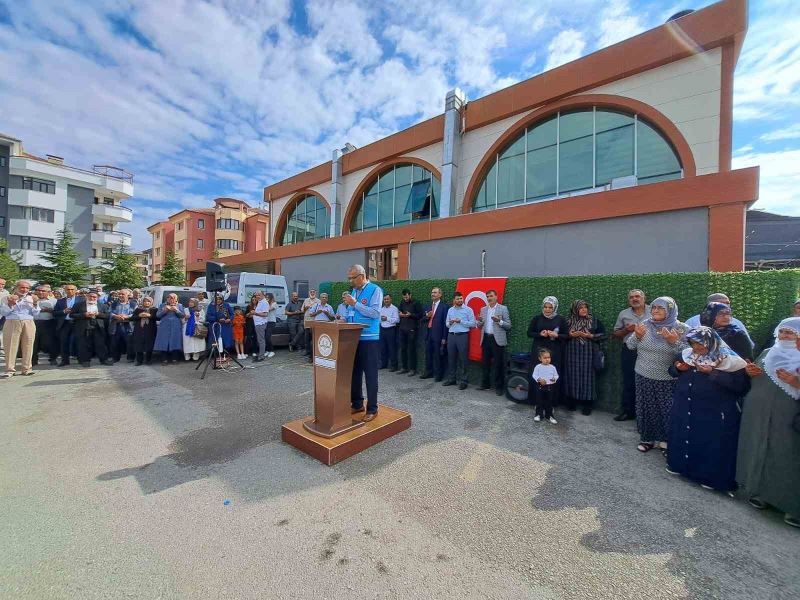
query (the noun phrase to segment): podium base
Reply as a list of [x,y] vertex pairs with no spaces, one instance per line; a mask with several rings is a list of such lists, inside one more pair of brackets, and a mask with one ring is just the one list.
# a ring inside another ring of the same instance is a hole
[[282,426],[282,440],[323,463],[330,466],[354,455],[390,437],[411,427],[411,414],[383,405],[379,405],[379,410],[375,419],[356,428],[331,438],[321,437],[307,430],[305,426],[310,418],[313,423],[313,416],[294,420]]
[[336,437],[366,424],[360,420],[352,420],[351,424],[341,428],[333,432],[328,432],[318,428],[316,421],[312,416],[312,418],[303,422],[303,427],[312,434],[328,439]]

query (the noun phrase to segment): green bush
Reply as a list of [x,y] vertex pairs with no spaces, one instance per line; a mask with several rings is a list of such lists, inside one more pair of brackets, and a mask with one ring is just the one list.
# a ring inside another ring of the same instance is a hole
[[[627,306],[627,292],[634,288],[643,289],[649,300],[663,295],[672,296],[679,306],[679,321],[699,313],[706,303],[706,297],[713,292],[724,292],[730,297],[734,315],[746,324],[758,349],[769,339],[776,324],[790,314],[800,288],[800,269],[722,273],[676,273],[514,278],[508,279],[503,304],[508,305],[513,325],[510,337],[510,352],[526,352],[531,350],[531,340],[526,336],[530,319],[540,311],[542,299],[549,294],[559,298],[559,313],[567,316],[572,300],[587,299],[594,315],[602,322],[610,338],[604,345],[608,365],[598,382],[598,406],[611,410],[618,408],[622,381],[620,369],[620,341],[610,337],[618,312]],[[437,286],[442,289],[445,301],[449,303],[457,283],[456,279],[422,280],[376,282],[387,292],[391,293],[395,304],[399,306],[401,289],[410,288],[414,297],[423,303],[430,302],[430,289]],[[332,305],[337,306],[342,292],[348,289],[348,283],[333,282],[332,287]],[[478,382],[473,371],[470,378],[473,383]],[[424,360],[424,353],[419,353],[419,360]]]

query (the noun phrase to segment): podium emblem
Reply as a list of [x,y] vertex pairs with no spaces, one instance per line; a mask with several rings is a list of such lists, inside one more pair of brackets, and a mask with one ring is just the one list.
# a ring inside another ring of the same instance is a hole
[[330,336],[326,334],[323,334],[319,336],[317,344],[319,354],[324,357],[327,357],[331,355],[333,350],[333,344],[332,340]]

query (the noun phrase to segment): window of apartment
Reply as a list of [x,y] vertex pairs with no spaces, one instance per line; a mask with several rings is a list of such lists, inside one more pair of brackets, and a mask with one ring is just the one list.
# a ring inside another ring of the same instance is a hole
[[183,250],[184,246],[184,242],[183,241],[180,241],[176,242],[176,249],[179,250]]
[[5,227],[5,218],[4,216],[0,216],[0,227]]
[[7,161],[6,157],[0,157],[0,167],[4,167],[7,166]]
[[240,243],[238,240],[224,239],[217,239],[217,248],[227,250],[240,250]]
[[55,194],[55,182],[36,178],[22,177],[22,188],[25,189],[51,194]]
[[99,199],[98,197],[94,197],[94,204],[99,204]]
[[239,230],[241,229],[241,223],[239,220],[231,219],[217,219],[216,225],[218,229]]
[[114,205],[114,200],[113,198],[105,197],[103,199],[103,203],[106,205]]
[[160,239],[160,232],[156,232],[155,235],[155,239],[158,240]]
[[97,250],[96,248],[92,248],[92,258],[97,258]]
[[53,239],[30,237],[20,237],[20,246],[23,250],[46,251],[51,250],[53,246]]
[[176,225],[176,229],[177,231],[181,231],[183,228],[183,221],[179,221]]
[[155,248],[154,251],[155,251],[155,255],[156,257],[160,257],[161,251],[161,249],[159,248]]
[[54,210],[34,207],[23,207],[23,218],[34,221],[54,223]]
[[113,258],[113,250],[114,249],[105,247],[101,249],[101,255],[103,259],[109,259]]
[[108,232],[114,231],[113,230],[113,224],[109,223],[102,223],[102,230]]
[[197,246],[196,244],[197,249],[204,249],[204,240],[202,239],[198,239],[197,242]]
[[5,197],[6,195],[6,187],[2,186],[0,186],[0,197]]
[[205,224],[204,219],[201,218],[197,220],[197,228],[200,229],[205,229]]

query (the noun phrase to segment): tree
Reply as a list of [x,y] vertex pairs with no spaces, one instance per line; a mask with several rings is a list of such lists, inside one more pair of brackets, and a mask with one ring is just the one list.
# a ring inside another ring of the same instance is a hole
[[137,264],[136,256],[127,250],[124,245],[120,245],[117,251],[113,253],[112,258],[104,263],[103,269],[99,272],[102,282],[108,289],[115,290],[126,288],[137,288],[143,286],[145,282],[139,271]]
[[44,252],[44,260],[48,262],[50,266],[39,265],[34,272],[35,279],[53,286],[59,286],[69,282],[79,285],[87,281],[89,274],[89,269],[82,259],[81,255],[75,248],[75,238],[70,228],[66,226],[56,233],[56,242],[50,250]]
[[6,279],[6,289],[11,289],[12,285],[20,278],[20,271],[19,258],[18,254],[11,252],[8,247],[8,241],[4,238],[0,238],[0,278]]
[[159,283],[160,285],[175,286],[186,286],[186,274],[183,267],[182,261],[177,258],[173,252],[167,252],[164,265]]

